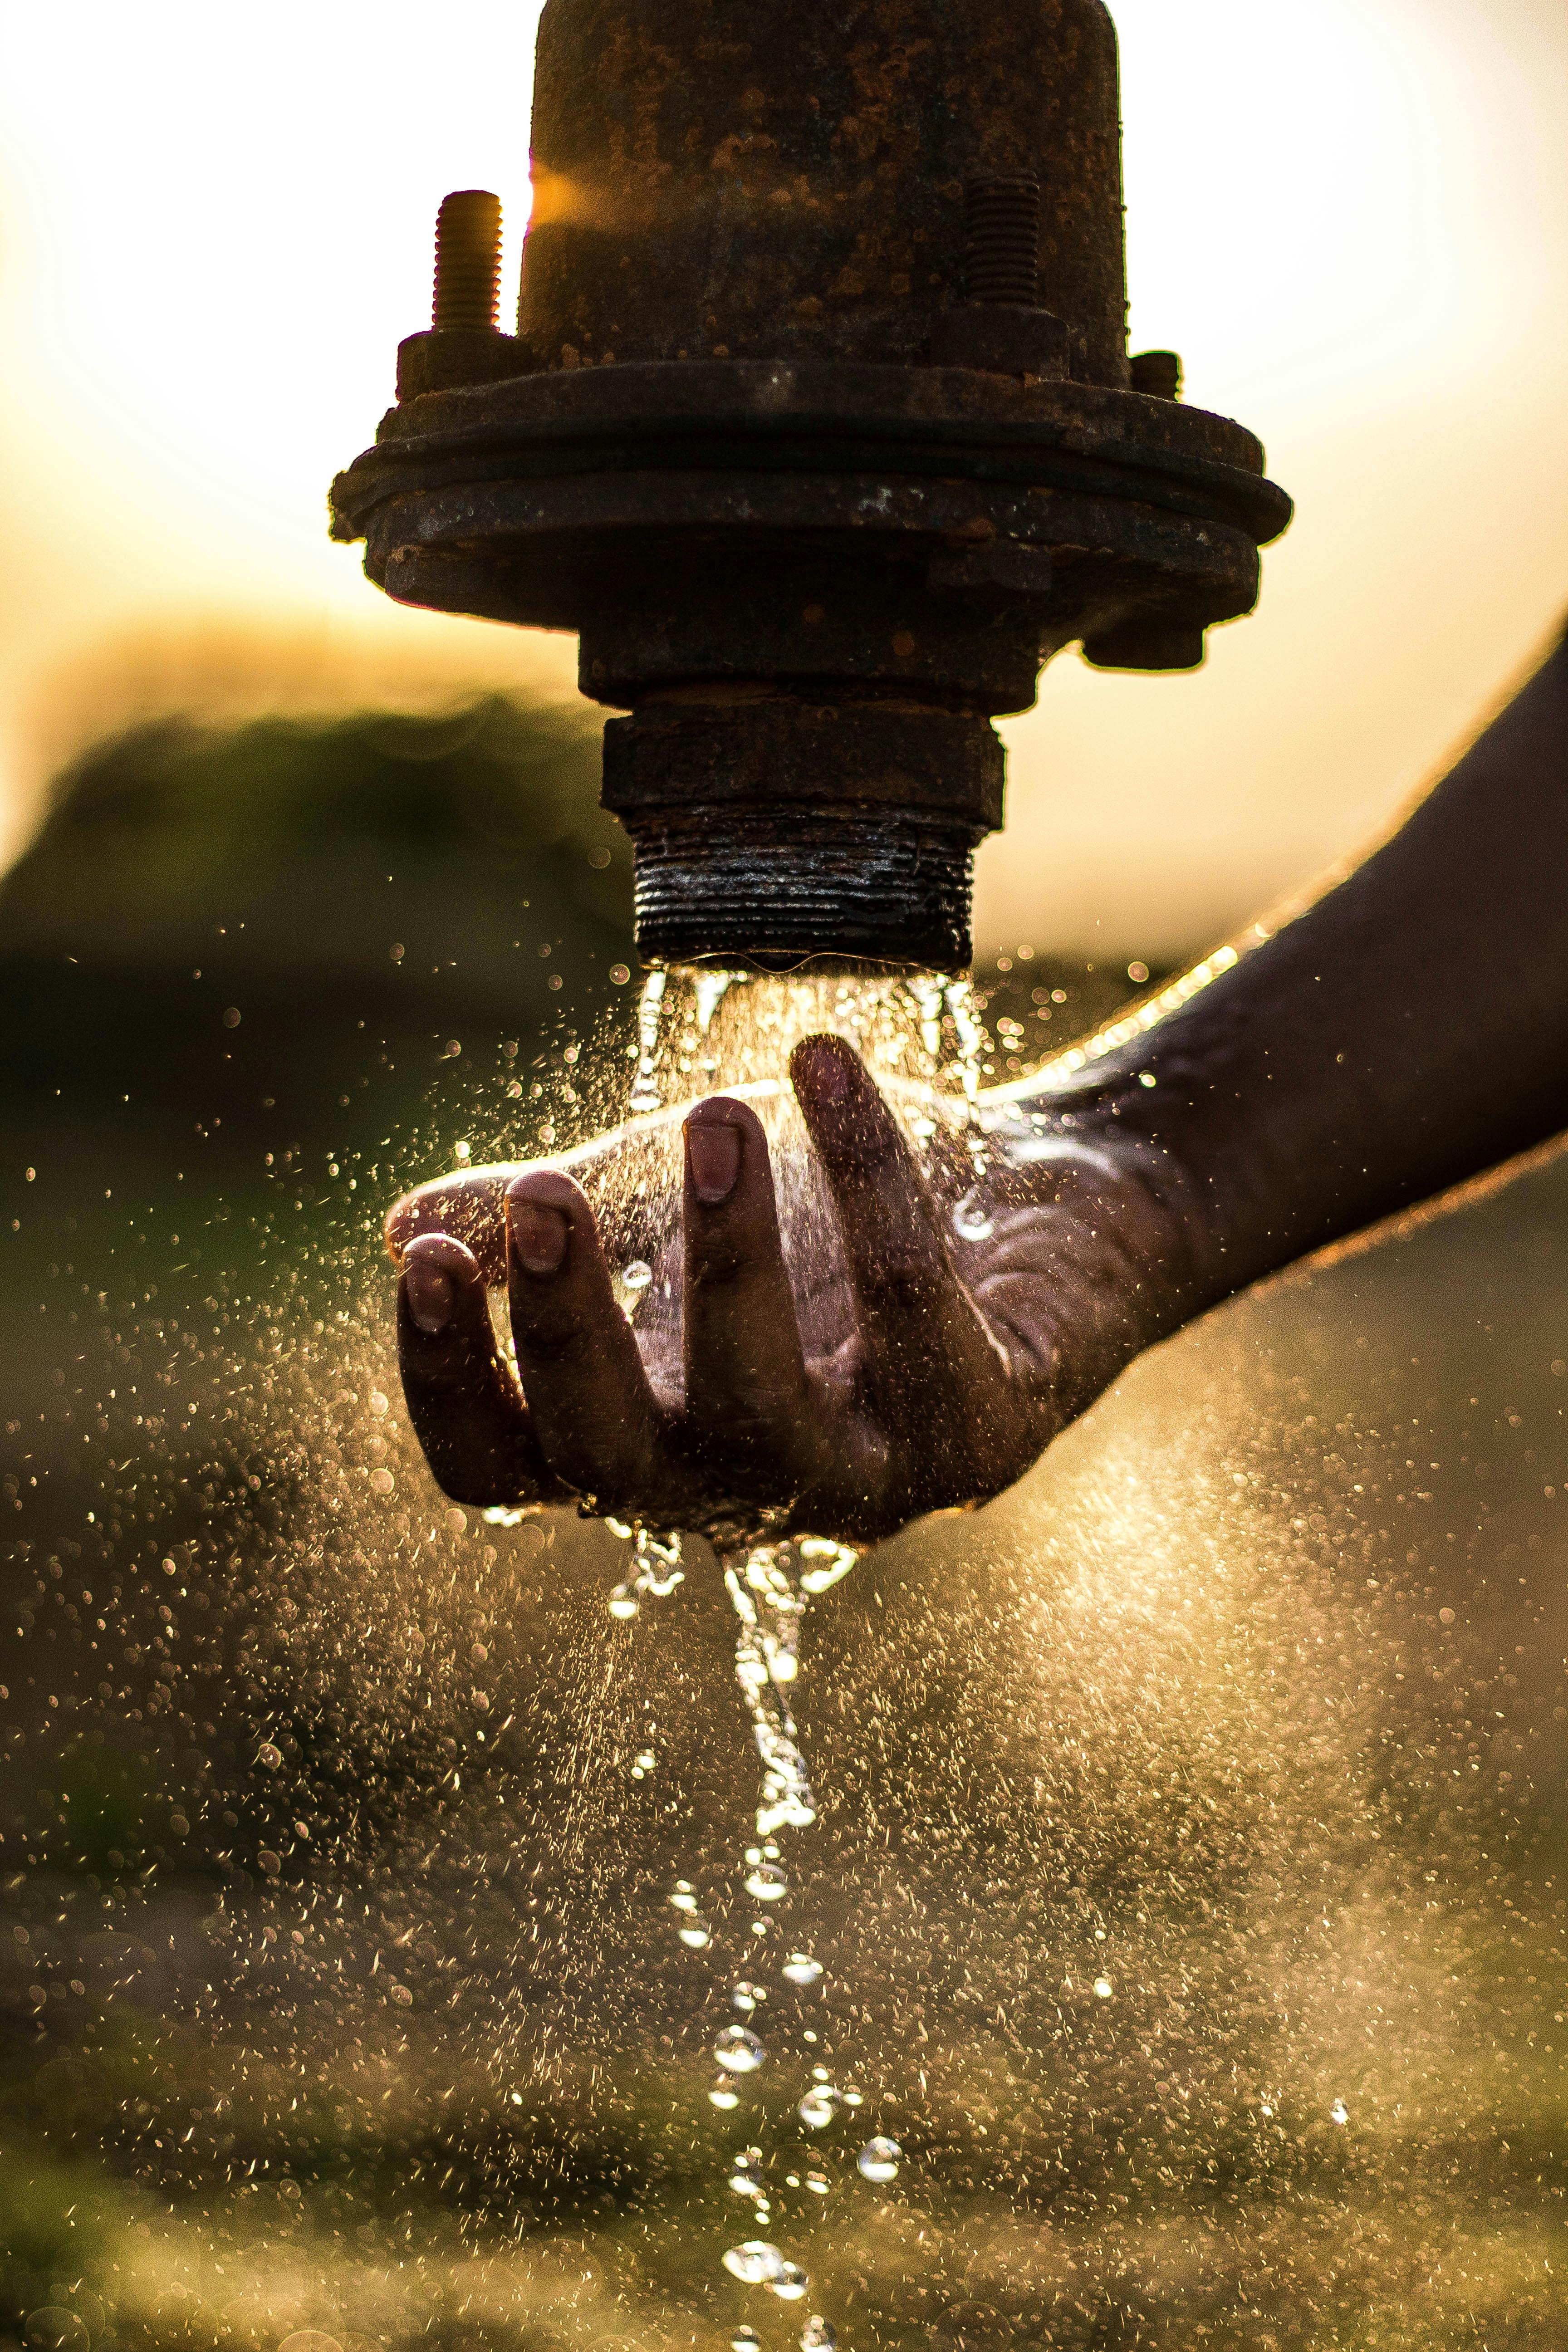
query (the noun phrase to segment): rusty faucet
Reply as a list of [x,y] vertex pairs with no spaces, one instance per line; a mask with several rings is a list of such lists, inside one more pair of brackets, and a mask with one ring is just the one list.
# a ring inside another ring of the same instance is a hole
[[969,962],[972,853],[1002,821],[1004,755],[991,720],[1033,705],[1040,664],[1074,641],[1099,667],[1187,670],[1203,661],[1205,628],[1254,608],[1260,550],[1290,518],[1256,439],[1236,423],[1182,404],[1174,354],[1128,356],[1116,34],[1102,0],[880,0],[844,12],[791,0],[546,0],[538,34],[532,200],[515,336],[493,325],[500,206],[479,190],[446,199],[433,327],[399,347],[396,406],[331,491],[334,535],[365,541],[368,575],[399,602],[579,634],[582,691],[620,713],[605,725],[604,797],[635,844],[638,947],[646,959],[791,965],[814,955],[959,969]]

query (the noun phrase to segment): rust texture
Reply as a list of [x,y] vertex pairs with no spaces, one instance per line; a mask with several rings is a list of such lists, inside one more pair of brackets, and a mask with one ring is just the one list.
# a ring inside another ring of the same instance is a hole
[[1041,188],[1040,303],[1069,325],[1073,373],[1088,383],[1127,383],[1117,41],[1101,0],[894,0],[845,9],[791,0],[773,9],[742,0],[548,0],[541,20],[534,120],[535,210],[518,330],[552,365],[591,361],[792,355],[910,360],[921,357],[931,315],[964,299],[966,183],[976,177],[1027,176]]
[[[637,846],[639,943],[649,958],[863,956],[956,968],[967,961],[969,869],[973,845],[1001,821],[1002,756],[990,720],[1033,703],[1040,662],[1075,641],[1100,666],[1184,669],[1203,659],[1205,630],[1253,608],[1260,549],[1289,519],[1249,433],[1179,402],[1180,361],[1127,352],[1116,38],[1101,0],[879,0],[831,11],[810,0],[548,0],[541,22],[534,121],[534,197],[515,338],[468,316],[401,346],[398,405],[333,489],[333,531],[365,542],[369,576],[400,601],[580,635],[582,690],[626,717],[606,730],[605,794]],[[468,191],[465,232],[480,241],[491,216]]]

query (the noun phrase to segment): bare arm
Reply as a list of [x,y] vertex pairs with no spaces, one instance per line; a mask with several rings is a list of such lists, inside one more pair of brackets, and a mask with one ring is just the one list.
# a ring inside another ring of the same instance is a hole
[[1180,1165],[1201,1209],[1191,1311],[1322,1244],[1442,1191],[1568,1127],[1568,641],[1564,641],[1454,770],[1364,863],[1135,1045],[1115,1052],[1048,1098],[1051,1110],[1139,1137]]

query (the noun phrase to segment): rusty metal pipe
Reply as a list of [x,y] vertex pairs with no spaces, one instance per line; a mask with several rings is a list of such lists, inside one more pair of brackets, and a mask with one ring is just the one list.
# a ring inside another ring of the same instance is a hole
[[1033,703],[1040,662],[1073,641],[1106,667],[1191,667],[1209,625],[1252,609],[1260,548],[1289,518],[1250,434],[1177,402],[1173,355],[1128,361],[1116,40],[1102,0],[880,0],[847,15],[793,0],[547,0],[540,26],[533,128],[533,194],[516,336],[456,320],[400,347],[398,406],[333,489],[333,531],[366,542],[366,572],[399,601],[579,633],[583,691],[608,707],[605,793],[637,849],[638,945],[649,960],[712,956],[785,964],[821,953],[957,969],[968,961],[972,851],[1002,820],[1002,756],[991,720]]

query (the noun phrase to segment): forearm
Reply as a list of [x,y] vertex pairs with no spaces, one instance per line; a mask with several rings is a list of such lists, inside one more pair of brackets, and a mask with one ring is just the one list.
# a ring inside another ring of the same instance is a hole
[[1047,1087],[1034,1101],[1086,1132],[1125,1136],[1155,1183],[1183,1195],[1198,1227],[1182,1284],[1189,1313],[1310,1250],[1491,1166],[1568,1126],[1568,647],[1563,646],[1399,830],[1352,873],[1151,1027]]

